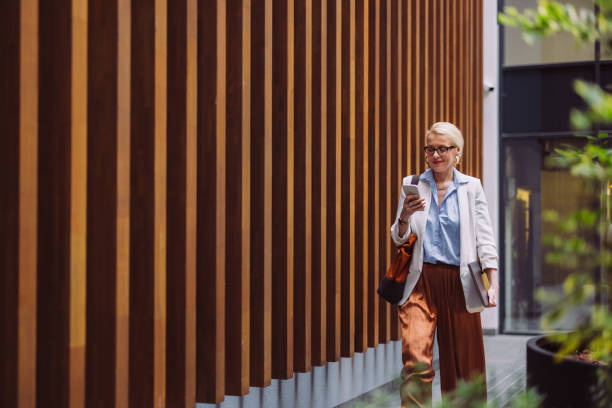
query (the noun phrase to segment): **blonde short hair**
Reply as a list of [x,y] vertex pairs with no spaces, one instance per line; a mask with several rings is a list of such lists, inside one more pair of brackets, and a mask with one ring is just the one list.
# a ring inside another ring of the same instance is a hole
[[460,155],[463,155],[464,151],[464,139],[460,130],[453,124],[449,122],[435,122],[431,127],[426,134],[425,143],[427,143],[427,137],[431,134],[438,134],[445,135],[449,136],[453,144],[457,146],[460,151]]

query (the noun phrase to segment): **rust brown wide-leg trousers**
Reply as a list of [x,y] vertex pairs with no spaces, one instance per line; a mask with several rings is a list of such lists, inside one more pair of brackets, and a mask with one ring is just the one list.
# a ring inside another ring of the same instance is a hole
[[402,358],[403,362],[401,394],[402,407],[423,406],[424,402],[431,398],[431,385],[434,379],[433,358],[433,345],[436,326],[439,351],[441,386],[443,394],[453,390],[459,379],[468,380],[477,375],[481,376],[483,383],[483,391],[486,396],[485,361],[480,313],[469,313],[466,309],[464,296],[458,267],[444,264],[430,264],[424,263],[422,273],[408,301],[399,308],[399,315],[402,338]]

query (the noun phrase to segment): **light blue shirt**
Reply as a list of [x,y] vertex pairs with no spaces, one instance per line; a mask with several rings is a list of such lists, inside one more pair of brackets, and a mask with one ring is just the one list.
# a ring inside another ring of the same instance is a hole
[[440,206],[438,204],[438,193],[432,170],[428,169],[420,178],[430,183],[432,196],[427,221],[423,245],[424,250],[423,259],[424,262],[434,264],[439,262],[452,265],[460,266],[460,228],[459,207],[457,189],[459,182],[458,171],[454,168],[454,178],[447,191]]

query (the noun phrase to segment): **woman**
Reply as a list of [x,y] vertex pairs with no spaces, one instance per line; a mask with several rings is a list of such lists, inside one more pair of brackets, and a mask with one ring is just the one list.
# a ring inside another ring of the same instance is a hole
[[[486,200],[480,180],[463,174],[454,168],[464,151],[464,140],[458,128],[449,122],[438,122],[433,125],[426,135],[425,158],[430,168],[421,175],[418,185],[419,195],[405,195],[402,188],[396,218],[391,228],[392,241],[398,246],[406,242],[412,231],[417,237],[403,298],[400,302],[399,315],[403,342],[402,353],[403,362],[401,395],[402,407],[421,406],[431,395],[431,386],[434,376],[432,365],[434,335],[437,328],[442,393],[452,391],[460,379],[467,380],[479,374],[483,382],[483,391],[486,395],[484,350],[480,314],[484,308],[469,272],[468,264],[478,259],[490,282],[488,307],[496,306],[498,289],[497,266],[497,253]],[[402,183],[410,184],[411,177],[406,177]]]

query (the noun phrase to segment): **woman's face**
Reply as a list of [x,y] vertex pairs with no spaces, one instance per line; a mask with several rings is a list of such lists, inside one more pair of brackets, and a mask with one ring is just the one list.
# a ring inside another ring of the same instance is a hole
[[[426,154],[429,165],[435,173],[446,173],[456,164],[456,157],[460,154],[459,147],[454,147],[456,148],[446,150],[448,151],[444,154],[440,154],[440,151],[435,151],[432,155]],[[445,145],[446,147],[454,145],[449,135],[431,133],[427,138],[427,146],[438,148]]]

